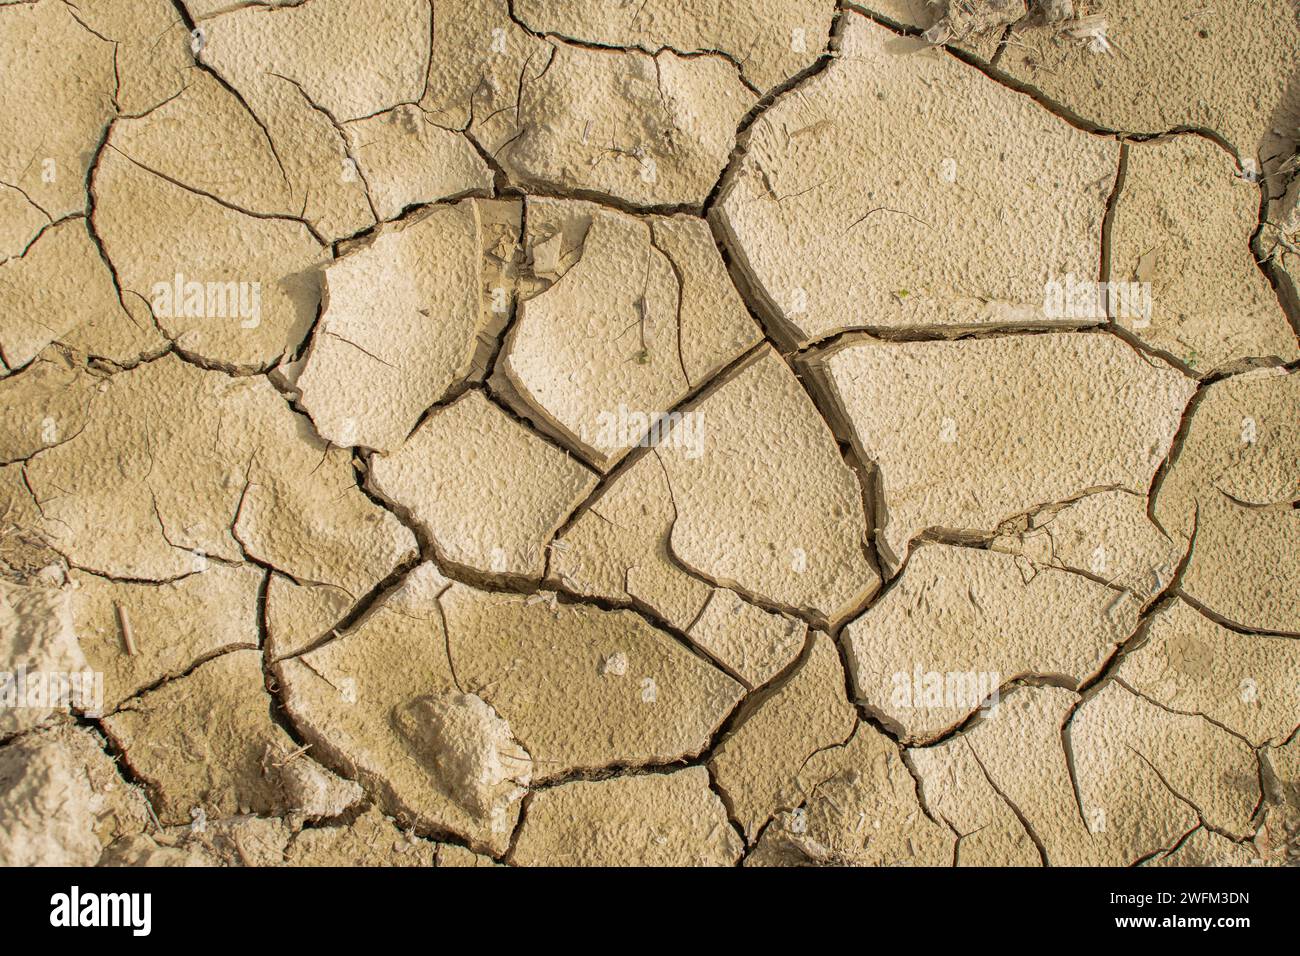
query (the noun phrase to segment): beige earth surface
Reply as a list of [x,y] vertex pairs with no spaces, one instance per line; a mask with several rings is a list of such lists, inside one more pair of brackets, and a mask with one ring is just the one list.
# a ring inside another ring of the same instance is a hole
[[0,863],[126,866],[1284,865],[1300,862],[1300,11],[1290,0],[301,0],[33,0],[0,6]]

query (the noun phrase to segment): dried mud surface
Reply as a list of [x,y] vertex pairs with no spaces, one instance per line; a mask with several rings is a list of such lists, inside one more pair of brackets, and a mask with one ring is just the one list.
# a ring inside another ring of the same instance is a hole
[[[246,2],[203,0],[21,0],[0,9],[0,788],[0,863],[126,866],[1294,865],[1300,858],[1300,10],[1293,0],[437,0]],[[59,675],[93,675],[72,700],[30,691]]]

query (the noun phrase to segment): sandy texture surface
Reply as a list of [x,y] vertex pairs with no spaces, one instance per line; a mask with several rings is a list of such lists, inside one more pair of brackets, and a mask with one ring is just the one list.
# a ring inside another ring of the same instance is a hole
[[821,866],[1278,865],[1300,861],[1300,15],[1294,0],[315,0],[300,2],[31,0],[0,12],[0,842],[0,865],[147,866]]

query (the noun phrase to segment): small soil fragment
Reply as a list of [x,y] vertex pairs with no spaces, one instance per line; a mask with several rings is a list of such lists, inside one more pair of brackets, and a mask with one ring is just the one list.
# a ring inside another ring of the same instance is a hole
[[492,187],[492,173],[465,136],[435,125],[414,105],[402,105],[391,110],[345,124],[350,155],[355,157],[359,176],[363,176],[376,212],[382,221],[395,219],[410,207],[431,203],[472,192],[487,193]]
[[1043,864],[1038,847],[1013,808],[988,779],[973,749],[958,743],[951,746],[908,749],[907,758],[916,769],[918,781],[925,799],[934,813],[958,834],[955,864],[959,866],[1038,866]]
[[[1097,324],[1105,317],[1047,314],[1045,283],[1094,277],[1100,256],[1101,224],[1117,168],[1118,145],[1080,132],[950,55],[902,50],[908,42],[850,10],[838,60],[800,86],[799,95],[780,99],[747,133],[748,146],[710,213],[763,315],[790,344],[802,346],[842,330],[867,327],[948,329]],[[871,156],[869,163],[846,159]]]
[[105,728],[132,767],[156,796],[157,817],[165,825],[191,824],[197,811],[211,819],[243,813],[274,815],[292,810],[275,767],[264,766],[266,753],[287,753],[296,747],[284,731],[270,720],[270,699],[266,694],[259,653],[255,650],[236,650],[207,662],[185,676],[140,695],[103,720]]
[[693,416],[694,441],[678,440],[687,430],[680,422],[655,451],[664,468],[676,514],[670,537],[671,552],[685,566],[709,580],[820,622],[837,623],[878,588],[879,578],[866,553],[862,490],[855,474],[843,461],[833,435],[793,373],[771,348],[766,348],[685,414]]
[[533,31],[608,46],[635,47],[652,54],[666,47],[684,53],[723,55],[737,63],[745,80],[764,92],[813,64],[823,51],[836,5],[824,0],[731,0],[702,5],[661,0],[613,5],[597,0],[582,0],[561,4],[537,0],[522,0],[514,5],[516,14]]
[[1106,811],[1106,827],[1131,827],[1136,839],[1152,840],[1156,849],[1153,834],[1165,826],[1166,819],[1123,794],[1122,785],[1128,780],[1133,794],[1162,785],[1208,826],[1239,841],[1253,834],[1250,822],[1261,797],[1258,764],[1252,747],[1204,717],[1173,712],[1148,701],[1113,683],[1105,686],[1078,709],[1069,730],[1080,799],[1086,815],[1090,807]]
[[371,483],[376,491],[408,512],[433,541],[444,560],[487,574],[510,574],[538,580],[544,575],[545,548],[562,522],[596,486],[596,475],[509,417],[479,391],[470,391],[451,404],[434,410],[397,452],[371,460]]
[[[1111,230],[1112,319],[1143,341],[1206,374],[1243,358],[1262,357],[1291,361],[1300,356],[1293,331],[1267,278],[1255,265],[1249,238],[1259,225],[1258,187],[1237,177],[1234,159],[1214,142],[1196,135],[1181,135],[1165,141],[1132,144]],[[1138,302],[1124,300],[1130,290],[1137,294]]]
[[1016,678],[1039,675],[1076,686],[1096,673],[1136,626],[1139,605],[1115,590],[1076,573],[1044,569],[1026,582],[1013,557],[979,549],[928,544],[916,548],[897,585],[870,611],[847,625],[843,634],[857,698],[910,741],[932,740],[980,709],[996,709],[1000,687]]
[[722,801],[709,788],[708,772],[699,766],[674,772],[628,775],[600,781],[575,781],[541,791],[532,797],[510,861],[519,866],[730,866],[738,860],[743,849],[740,838],[728,822]]
[[599,196],[642,207],[701,206],[727,163],[738,124],[758,99],[739,79],[734,67],[721,57],[687,57],[668,50],[650,54],[554,44],[540,52],[532,72],[519,86],[516,110],[518,129],[494,152],[513,182],[546,192],[560,190]]
[[320,299],[318,270],[327,257],[324,250],[301,222],[247,215],[163,178],[120,153],[108,148],[96,166],[91,189],[98,196],[92,222],[114,267],[125,297],[148,304],[160,330],[187,353],[217,365],[242,370],[262,370],[296,349],[312,323]]
[[523,795],[532,775],[532,759],[511,734],[510,726],[481,698],[473,694],[444,692],[416,699],[394,715],[397,728],[417,750],[429,754],[440,780],[461,804],[480,816],[499,817],[507,807]]
[[842,746],[825,749],[811,756],[799,773],[798,788],[804,805],[780,814],[764,832],[746,865],[941,866],[951,862],[955,837],[948,828],[930,819],[919,801],[917,787],[896,744],[880,732],[861,722],[850,740]]
[[87,210],[86,179],[104,130],[115,113],[114,45],[80,25],[73,8],[55,0],[34,3],[15,4],[0,12],[0,62],[22,67],[6,70],[6,81],[0,97],[0,181],[24,193],[35,207],[53,222]]
[[1253,746],[1282,743],[1296,728],[1296,715],[1300,710],[1300,647],[1295,640],[1281,637],[1243,633],[1221,626],[1180,600],[1153,616],[1142,645],[1126,655],[1114,676],[1137,693],[1175,712],[1200,714],[1250,741]]
[[759,341],[762,336],[733,289],[704,223],[685,217],[633,217],[586,203],[528,201],[526,245],[535,277],[549,286],[520,303],[518,320],[507,338],[494,385],[524,415],[533,418],[602,471],[607,471],[632,448],[659,445],[681,416],[675,411],[692,390]]
[[[742,686],[631,611],[606,611],[589,605],[554,603],[542,592],[530,597],[491,593],[453,584],[439,601],[446,620],[449,653],[464,689],[483,697],[510,725],[519,741],[533,758],[535,779],[550,780],[578,770],[666,763],[699,754],[744,693]],[[623,675],[602,674],[603,664],[614,653],[626,654],[628,664]]]
[[808,629],[806,624],[794,618],[762,609],[747,602],[736,593],[725,589],[714,589],[706,606],[687,632],[693,642],[752,689],[767,683],[792,662],[804,646]]
[[131,362],[162,351],[166,343],[156,327],[143,300],[118,298],[113,279],[88,231],[88,222],[79,216],[48,227],[17,257],[0,264],[0,353],[12,371],[27,365],[53,342],[120,362]]
[[878,466],[882,499],[876,541],[886,562],[895,568],[906,556],[909,544],[921,532],[933,528],[957,532],[996,528],[1003,520],[1050,503],[1070,501],[1093,488],[1115,487],[1145,493],[1170,446],[1195,384],[1166,364],[1147,360],[1115,336],[1091,333],[1001,337],[958,341],[892,342],[853,336],[812,357],[811,368],[826,383],[862,457]]
[[75,571],[69,576],[74,589],[70,596],[73,620],[80,644],[91,667],[104,674],[104,710],[111,711],[126,699],[169,678],[176,678],[204,660],[237,648],[254,649],[258,646],[257,597],[265,573],[252,566],[211,565],[204,571],[163,584],[119,582]]
[[[408,573],[400,585],[378,603],[353,628],[317,648],[275,665],[288,711],[319,758],[341,768],[377,796],[381,808],[407,826],[452,833],[486,851],[503,853],[518,815],[519,787],[500,774],[518,772],[527,780],[524,764],[502,760],[505,753],[524,758],[508,746],[510,737],[495,716],[464,696],[448,655],[440,598],[451,584],[430,564],[423,564]],[[459,717],[461,743],[473,746],[460,758],[449,752],[436,736],[445,716]],[[473,761],[493,779],[479,780],[471,767]],[[476,727],[478,735],[471,741],[466,735]]]
[[336,261],[325,272],[325,299],[304,367],[295,382],[303,406],[322,435],[336,445],[390,451],[401,445],[425,411],[470,374],[480,328],[480,216],[473,200],[454,205],[434,207],[421,217],[386,228],[373,241]]
[[1293,559],[1300,512],[1292,505],[1300,496],[1300,435],[1294,425],[1300,412],[1300,375],[1279,369],[1263,369],[1234,376],[1209,385],[1192,413],[1184,439],[1153,499],[1153,515],[1168,532],[1196,540],[1182,583],[1182,592],[1229,622],[1242,627],[1295,634],[1300,632],[1300,606],[1294,598],[1300,591],[1300,563]]
[[1069,23],[1024,22],[1010,37],[998,66],[1016,81],[1031,86],[1070,113],[1102,128],[1137,133],[1161,133],[1175,129],[1208,129],[1223,137],[1241,157],[1273,153],[1270,130],[1296,105],[1293,52],[1300,37],[1300,21],[1290,0],[1135,0],[1090,0],[1087,11],[1103,24],[1104,43],[1068,33]]
[[664,469],[654,454],[644,454],[613,475],[576,519],[550,546],[549,575],[556,585],[576,593],[645,607],[683,631],[698,617],[712,591],[711,585],[686,571],[670,553],[670,534],[677,516]]
[[708,766],[748,839],[753,840],[776,811],[796,807],[801,801],[798,780],[809,758],[819,751],[845,743],[857,722],[853,708],[844,697],[844,675],[832,640],[823,633],[813,632],[804,658],[784,683],[762,696],[751,698],[735,727],[715,750]]

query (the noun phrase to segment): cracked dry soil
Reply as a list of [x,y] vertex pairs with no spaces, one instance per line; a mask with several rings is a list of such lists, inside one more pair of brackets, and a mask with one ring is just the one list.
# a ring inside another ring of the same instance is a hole
[[0,404],[0,863],[95,865],[1281,865],[1300,858],[1300,299],[1300,10],[1294,0],[475,0],[471,1],[21,0],[0,4]]

